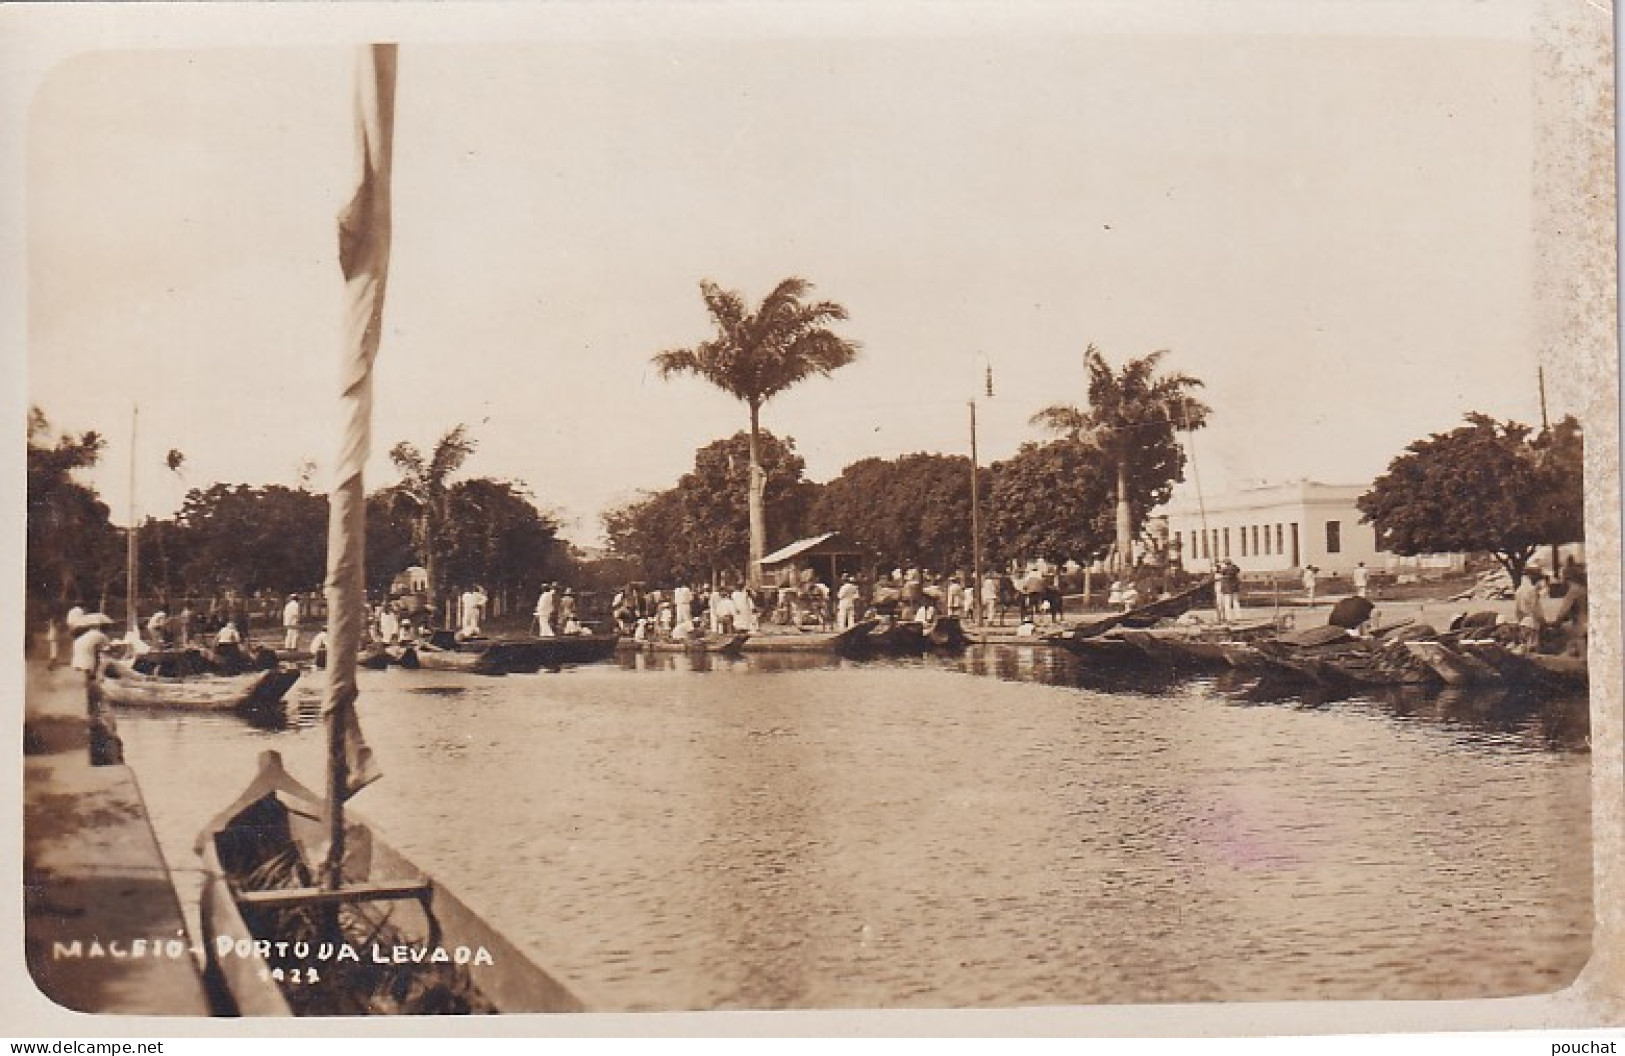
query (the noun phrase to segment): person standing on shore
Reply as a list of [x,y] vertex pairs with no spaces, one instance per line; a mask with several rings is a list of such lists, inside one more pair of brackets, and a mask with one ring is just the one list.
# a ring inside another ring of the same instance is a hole
[[1363,561],[1358,563],[1352,574],[1352,581],[1356,597],[1361,598],[1368,597],[1369,572]]
[[123,751],[113,715],[101,692],[101,682],[103,655],[112,642],[101,628],[111,620],[98,614],[80,617],[77,626],[70,624],[70,630],[78,632],[73,647],[71,663],[73,668],[83,674],[85,682],[86,710],[90,739],[89,750],[91,766],[123,764]]
[[1527,567],[1524,571],[1524,583],[1517,588],[1514,597],[1514,620],[1519,627],[1523,646],[1529,651],[1538,651],[1546,621],[1542,599],[1546,592],[1543,572],[1537,569]]
[[1311,606],[1315,605],[1318,567],[1309,565],[1304,568],[1303,583],[1307,598],[1307,603]]
[[284,644],[284,649],[290,651],[297,650],[299,643],[299,629],[301,608],[297,595],[290,594],[288,601],[283,609],[282,622],[285,631]]
[[733,605],[736,630],[748,633],[754,633],[758,630],[754,602],[745,585],[741,583],[735,587],[731,597]]
[[546,583],[536,603],[535,613],[537,624],[537,635],[543,637],[550,637],[554,635],[553,622],[556,596],[553,583]]
[[843,581],[837,592],[837,617],[836,622],[837,630],[845,631],[856,624],[856,605],[861,592],[853,577],[849,574],[843,577]]

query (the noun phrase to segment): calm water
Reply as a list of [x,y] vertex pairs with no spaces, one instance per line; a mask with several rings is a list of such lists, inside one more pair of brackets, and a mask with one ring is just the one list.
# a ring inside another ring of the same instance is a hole
[[[399,849],[454,889],[598,1010],[987,1006],[1264,999],[1465,998],[1550,991],[1568,983],[1590,955],[1590,776],[1583,703],[1545,710],[1503,697],[1412,695],[1387,700],[1277,698],[1244,681],[1117,685],[1083,674],[1067,654],[1043,648],[984,647],[958,659],[872,664],[770,657],[709,661],[665,654],[541,675],[489,679],[434,672],[363,672],[362,722],[386,775],[355,801]],[[275,733],[211,716],[121,714],[121,730],[169,859],[185,889],[196,885],[192,837],[245,783],[261,748],[278,747],[294,773],[319,788],[322,752],[314,686],[295,686],[300,722]]]

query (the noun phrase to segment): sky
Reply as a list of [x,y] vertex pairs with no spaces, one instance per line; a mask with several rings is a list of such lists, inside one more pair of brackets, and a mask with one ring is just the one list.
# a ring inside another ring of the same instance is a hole
[[[1085,401],[1083,350],[1093,342],[1112,363],[1166,348],[1165,367],[1202,378],[1213,415],[1191,451],[1206,494],[1261,481],[1369,482],[1413,439],[1456,426],[1468,410],[1538,422],[1531,221],[1532,55],[1521,4],[1365,5],[1237,5],[1225,18],[1166,3],[1161,21],[1124,17],[1122,4],[971,6],[912,19],[905,8],[826,5],[701,13],[658,33],[622,7],[527,18],[522,31],[402,39],[397,103],[393,258],[379,361],[369,490],[397,479],[385,455],[397,440],[426,449],[453,424],[467,423],[479,446],[464,473],[522,480],[576,543],[599,543],[601,510],[675,483],[701,446],[746,427],[745,408],[698,380],[659,380],[650,357],[711,335],[698,284],[707,277],[754,300],[795,274],[851,313],[839,330],[863,346],[858,363],[770,401],[763,426],[794,439],[816,481],[863,457],[969,450],[969,400],[976,398],[980,459],[995,462],[1045,435],[1028,421],[1044,405]],[[295,484],[308,461],[321,488],[332,465],[341,303],[334,220],[353,184],[352,47],[289,37],[275,44],[84,49],[49,69],[31,99],[24,153],[28,397],[61,430],[99,429],[110,441],[92,481],[121,524],[129,519],[132,407],[140,407],[134,450],[137,516],[171,514],[188,488],[223,482]],[[169,449],[186,455],[180,474],[164,466]]]

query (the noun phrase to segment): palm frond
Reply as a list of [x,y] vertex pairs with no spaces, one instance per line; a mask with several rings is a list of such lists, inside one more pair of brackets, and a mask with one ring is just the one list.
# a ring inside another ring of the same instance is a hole
[[466,425],[459,423],[437,441],[425,476],[432,485],[443,485],[444,481],[461,466],[477,447],[477,441],[467,435]]

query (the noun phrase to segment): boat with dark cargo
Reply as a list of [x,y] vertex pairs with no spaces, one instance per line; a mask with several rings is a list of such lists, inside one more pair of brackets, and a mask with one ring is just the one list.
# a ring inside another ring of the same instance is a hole
[[328,803],[287,774],[277,751],[262,752],[259,772],[243,794],[208,824],[195,845],[206,871],[199,911],[210,981],[228,1002],[227,1014],[243,1016],[512,1013],[581,1011],[579,1000],[448,889],[382,840],[368,823],[349,811],[343,821],[344,858],[337,884],[324,886],[308,856],[331,840]]

